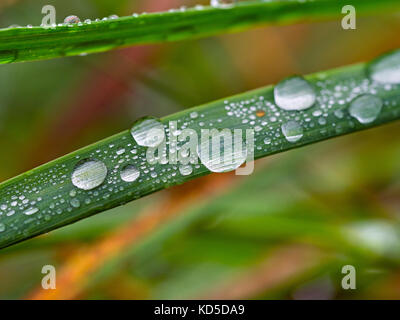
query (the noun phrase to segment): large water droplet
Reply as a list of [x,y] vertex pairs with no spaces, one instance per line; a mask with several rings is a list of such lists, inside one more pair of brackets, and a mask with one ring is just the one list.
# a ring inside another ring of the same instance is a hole
[[295,121],[290,121],[286,123],[285,123],[281,126],[282,132],[287,140],[292,143],[296,142],[302,138],[303,136],[303,129],[300,124]]
[[140,175],[140,172],[132,165],[126,165],[122,170],[120,174],[122,180],[126,182],[132,182],[136,180],[137,180]]
[[298,76],[294,76],[283,80],[275,86],[274,91],[274,95],[275,103],[281,108],[288,111],[293,110],[303,110],[309,108],[313,106],[316,100],[316,96],[314,88],[304,79]]
[[383,104],[382,100],[378,97],[374,96],[370,94],[365,94],[354,99],[351,103],[349,108],[349,112],[351,116],[357,119],[360,123],[365,124],[373,122],[379,114],[382,108]]
[[146,147],[156,147],[164,141],[165,137],[164,127],[162,123],[155,119],[151,119],[147,118],[148,119],[141,120],[135,123],[131,129],[131,134],[135,140],[138,145]]
[[392,52],[381,57],[373,61],[369,66],[369,72],[371,79],[382,83],[395,84],[400,83],[400,50],[395,50],[397,51]]
[[90,159],[86,159],[81,161],[76,165],[72,174],[72,178],[71,179],[73,184],[77,187],[84,190],[90,190],[95,188],[101,185],[104,181],[107,175],[107,168],[103,162],[96,160]]
[[210,134],[211,139],[202,139],[200,144],[197,147],[197,152],[200,160],[205,167],[210,171],[219,173],[232,171],[235,170],[245,162],[247,157],[247,150],[246,146],[243,146],[241,139],[234,139],[229,143],[219,141],[219,144],[216,142],[224,136],[219,133],[217,134]]

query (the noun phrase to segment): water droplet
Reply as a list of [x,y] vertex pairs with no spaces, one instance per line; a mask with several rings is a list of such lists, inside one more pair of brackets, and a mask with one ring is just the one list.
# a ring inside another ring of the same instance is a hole
[[5,225],[2,223],[0,223],[0,232],[4,232],[6,228],[5,229]]
[[339,109],[337,110],[336,111],[335,109],[334,114],[337,118],[342,119],[344,115],[343,111]]
[[122,180],[126,182],[132,182],[136,180],[137,180],[140,175],[140,172],[132,165],[126,165],[122,170],[120,174]]
[[135,123],[131,129],[131,134],[135,140],[138,145],[148,147],[156,147],[164,141],[165,137],[164,127],[162,123],[155,119],[146,118]]
[[267,138],[264,139],[264,144],[268,145],[271,144],[271,139],[267,137]]
[[24,214],[27,215],[32,215],[38,212],[39,210],[38,208],[32,207],[24,211]]
[[236,2],[238,0],[211,0],[210,3],[210,4],[212,7],[223,8],[227,8],[233,6]]
[[116,154],[119,155],[121,155],[125,153],[125,149],[124,148],[120,148],[122,149],[117,150]]
[[287,140],[292,143],[296,142],[302,138],[303,136],[303,129],[300,124],[295,121],[290,121],[282,125],[281,130],[282,128],[282,132]]
[[373,122],[379,114],[382,108],[383,104],[382,100],[378,97],[369,94],[365,94],[358,97],[353,100],[350,105],[349,110],[350,115],[358,120],[360,123],[365,124]]
[[302,110],[307,109],[313,106],[316,100],[316,95],[314,90],[312,86],[303,78],[298,76],[294,76],[283,80],[275,86],[274,91],[274,95],[275,103],[281,108],[288,111],[295,110]]
[[234,139],[233,143],[228,143],[219,141],[219,146],[217,143],[218,139],[221,140],[224,136],[221,132],[217,133],[213,132],[210,135],[211,139],[202,139],[200,144],[197,147],[197,152],[200,160],[205,167],[210,171],[219,173],[232,171],[235,170],[245,162],[247,157],[247,148],[242,146],[242,142],[241,139]]
[[198,117],[198,113],[196,112],[191,112],[190,114],[190,118],[195,119]]
[[107,175],[107,168],[103,162],[96,160],[90,159],[86,159],[81,161],[76,165],[72,174],[72,183],[77,187],[84,190],[90,190],[95,188],[101,185],[104,181]]
[[400,83],[400,50],[396,50],[377,59],[372,62],[369,66],[369,73],[372,80],[377,81],[383,83],[395,84]]
[[188,165],[183,165],[179,167],[179,172],[180,170],[181,175],[185,176],[190,175],[193,171],[193,170],[192,166]]
[[11,216],[15,214],[15,210],[11,210],[5,215],[10,216]]
[[318,122],[320,125],[324,125],[328,122],[327,121],[324,117],[320,117],[318,120]]
[[74,200],[73,198],[70,202],[71,206],[75,208],[81,207],[80,206],[80,202],[79,200],[75,198]]
[[64,20],[64,24],[76,24],[80,22],[80,21],[79,17],[78,17],[74,15],[69,15],[71,16],[67,16]]

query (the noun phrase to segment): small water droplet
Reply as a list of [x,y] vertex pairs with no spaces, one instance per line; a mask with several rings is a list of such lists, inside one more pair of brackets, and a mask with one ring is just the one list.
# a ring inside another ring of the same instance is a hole
[[39,209],[35,207],[32,207],[24,211],[24,214],[27,215],[32,215],[38,212],[39,210]]
[[369,73],[372,80],[377,81],[383,83],[395,84],[400,83],[400,50],[396,50],[377,59],[372,62],[369,66]]
[[193,169],[191,165],[183,165],[179,167],[179,172],[180,170],[181,175],[185,176],[190,175],[193,171]]
[[342,119],[344,115],[343,111],[339,109],[337,110],[336,111],[335,109],[334,114],[337,118]]
[[15,214],[15,210],[11,210],[5,215],[10,216],[11,216]]
[[382,100],[378,97],[369,94],[365,94],[358,97],[353,100],[350,105],[349,110],[350,115],[358,120],[360,123],[365,124],[373,122],[379,114],[382,108],[383,104]]
[[132,165],[126,165],[122,170],[120,174],[122,180],[126,182],[132,182],[138,179],[140,175],[140,171],[139,171]]
[[78,17],[74,15],[69,15],[71,16],[67,16],[64,20],[64,24],[76,24],[80,22],[80,21],[79,17]]
[[303,129],[301,125],[295,121],[290,121],[288,122],[283,124],[281,128],[284,135],[287,140],[292,143],[299,141],[303,136]]
[[70,203],[72,207],[76,208],[80,207],[80,201],[77,199],[75,198],[71,200]]
[[4,224],[2,223],[0,223],[0,232],[4,232],[6,228]]
[[283,80],[275,86],[274,91],[274,95],[275,103],[281,108],[288,111],[295,110],[302,110],[307,109],[313,106],[316,100],[316,96],[314,88],[303,78],[298,76],[294,76]]
[[190,118],[195,119],[198,117],[198,113],[196,112],[191,112],[190,114]]
[[211,0],[210,3],[210,4],[212,7],[221,8],[227,8],[232,6],[238,1],[236,0]]
[[125,149],[124,148],[120,148],[122,149],[117,150],[116,154],[119,155],[121,155],[125,153]]
[[84,190],[90,190],[95,188],[101,185],[104,181],[107,175],[107,168],[103,162],[96,160],[90,159],[86,159],[81,161],[76,165],[72,174],[72,178],[71,179],[73,184],[77,187]]
[[135,123],[131,129],[131,134],[135,140],[138,145],[148,147],[156,147],[164,141],[165,137],[164,127],[162,123],[155,119],[146,118]]

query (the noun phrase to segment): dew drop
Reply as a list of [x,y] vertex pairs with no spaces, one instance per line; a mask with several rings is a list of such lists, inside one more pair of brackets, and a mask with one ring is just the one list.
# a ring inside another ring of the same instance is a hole
[[233,6],[237,1],[238,0],[211,0],[210,3],[210,4],[212,7],[221,8],[225,8]]
[[38,208],[32,207],[24,211],[24,214],[27,215],[32,215],[38,212],[39,210]]
[[179,172],[180,170],[181,175],[185,176],[190,175],[193,171],[193,170],[192,166],[188,165],[183,165],[179,167]]
[[15,210],[11,210],[5,215],[10,216],[11,216],[15,214]]
[[122,170],[120,174],[122,180],[126,182],[132,182],[136,180],[137,180],[140,175],[140,172],[132,165],[126,165]]
[[350,115],[358,120],[361,124],[367,124],[373,122],[378,116],[382,108],[383,104],[382,100],[378,97],[374,96],[370,94],[366,94],[358,97],[353,100],[350,105],[349,110]]
[[343,111],[339,109],[337,110],[336,111],[335,109],[334,114],[337,118],[342,119],[344,115]]
[[299,141],[303,136],[303,129],[300,124],[295,121],[290,121],[288,122],[283,124],[281,128],[284,135],[287,140],[288,141],[292,143]]
[[78,17],[74,15],[69,15],[71,16],[67,16],[64,20],[64,24],[78,24],[80,21],[79,17]]
[[197,147],[197,152],[200,160],[205,167],[212,172],[222,173],[223,172],[227,172],[235,170],[239,167],[246,161],[247,155],[247,148],[242,146],[242,142],[241,139],[234,139],[233,143],[220,143],[219,146],[215,144],[217,140],[224,136],[219,133],[213,133],[210,135],[212,139],[204,140],[202,139],[200,143]]
[[4,232],[6,228],[5,229],[5,225],[2,223],[0,223],[0,232]]
[[190,114],[190,118],[195,119],[198,117],[198,113],[196,112],[191,112]]
[[80,206],[80,202],[79,200],[75,198],[76,199],[72,199],[70,202],[71,206],[75,208],[79,208]]
[[156,147],[164,141],[165,137],[164,127],[162,123],[155,119],[151,119],[147,118],[148,119],[141,120],[135,123],[131,129],[131,134],[134,139],[138,145],[146,147]]
[[372,62],[369,66],[369,72],[371,79],[378,82],[392,84],[396,84],[400,83],[400,50],[396,50],[377,59]]
[[275,103],[281,108],[288,111],[295,110],[302,110],[307,109],[313,106],[316,100],[316,95],[314,90],[312,86],[303,78],[298,76],[294,76],[283,80],[275,86],[274,91],[274,95]]
[[90,190],[95,188],[101,185],[104,181],[107,175],[107,168],[103,162],[96,160],[90,159],[86,159],[81,161],[76,165],[72,174],[72,178],[71,178],[73,185],[81,189],[86,190]]

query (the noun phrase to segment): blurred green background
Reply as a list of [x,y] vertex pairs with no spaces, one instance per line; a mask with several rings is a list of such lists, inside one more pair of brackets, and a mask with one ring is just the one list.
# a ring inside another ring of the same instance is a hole
[[[167,190],[103,213],[51,233],[0,251],[0,299],[177,299],[206,298],[261,299],[400,299],[400,128],[398,122],[390,125],[313,145],[258,161],[254,174],[248,177],[236,177],[230,174],[216,174]],[[357,30],[343,30],[339,21],[276,27],[264,27],[240,33],[192,41],[131,48],[102,54],[0,66],[0,182],[64,154],[128,128],[136,119],[145,115],[162,116],[217,99],[273,83],[291,74],[305,74],[371,59],[386,51],[400,47],[400,14],[357,18]],[[0,28],[12,25],[40,25],[42,5],[51,4],[56,7],[58,24],[70,14],[92,19],[116,14],[120,16],[207,3],[203,1],[173,0],[68,0],[10,0],[0,2]],[[42,266],[55,265],[57,272],[57,290],[41,289]],[[357,289],[342,290],[342,266],[352,264],[357,270]]]

